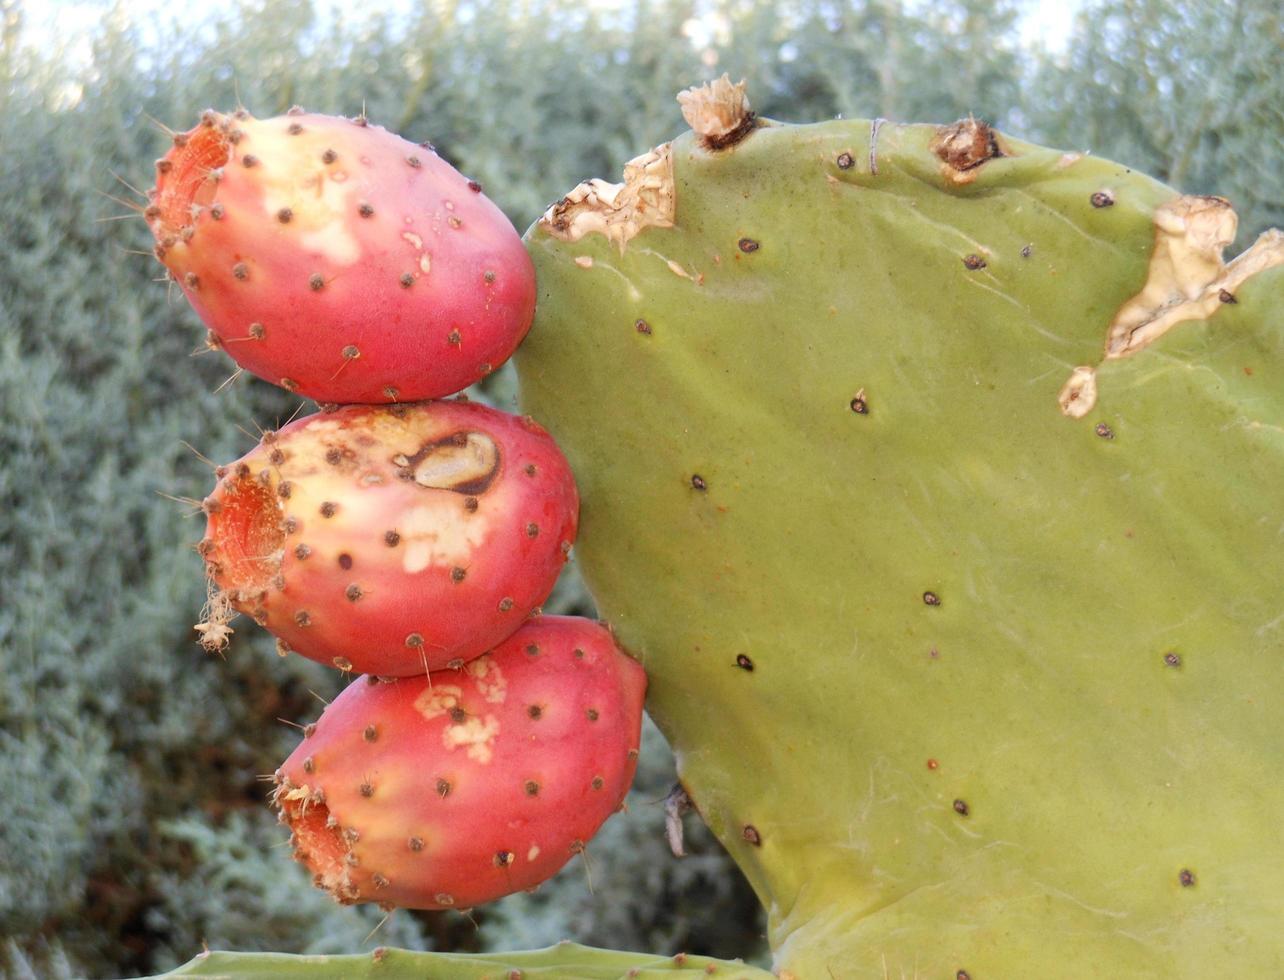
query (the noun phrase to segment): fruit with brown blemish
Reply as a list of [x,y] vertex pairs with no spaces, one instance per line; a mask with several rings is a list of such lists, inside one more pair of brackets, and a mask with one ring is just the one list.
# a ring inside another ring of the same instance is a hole
[[[428,402],[397,406],[350,406],[301,419],[268,436],[249,454],[226,468],[207,501],[208,530],[200,549],[219,605],[253,614],[290,649],[319,662],[362,673],[398,676],[434,670],[476,657],[513,632],[550,593],[577,530],[578,496],[570,469],[552,439],[535,423],[474,403]],[[227,636],[206,622],[201,635],[221,641]]]
[[[297,856],[337,900],[417,908],[468,907],[537,885],[560,869],[619,807],[634,776],[646,679],[641,666],[617,648],[608,630],[589,620],[567,617],[535,617],[489,653],[456,670],[349,685],[324,711],[309,735],[280,768],[274,801],[292,832]],[[538,645],[539,657],[526,654],[529,645]]]
[[145,214],[157,243],[156,253],[210,330],[213,341],[253,374],[319,401],[378,403],[441,397],[463,389],[507,359],[528,330],[536,293],[531,263],[511,223],[495,205],[436,154],[383,129],[341,118],[307,113],[264,120],[209,112],[196,128],[179,135],[161,162]]

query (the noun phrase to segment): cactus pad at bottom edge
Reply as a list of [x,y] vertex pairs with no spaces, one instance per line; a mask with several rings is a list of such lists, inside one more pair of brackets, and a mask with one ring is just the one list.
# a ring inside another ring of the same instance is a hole
[[565,942],[540,950],[490,954],[425,953],[383,947],[366,954],[331,956],[300,956],[270,953],[205,952],[165,976],[309,978],[387,978],[414,977],[432,980],[651,980],[705,977],[726,980],[772,980],[772,973],[740,963],[683,954],[668,957],[600,949]]

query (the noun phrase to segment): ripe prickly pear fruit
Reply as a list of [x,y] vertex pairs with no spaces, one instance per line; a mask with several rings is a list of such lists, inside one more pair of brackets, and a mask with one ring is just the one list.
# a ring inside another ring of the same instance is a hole
[[[213,610],[232,608],[249,614],[278,637],[284,648],[344,670],[387,675],[422,673],[475,657],[512,633],[551,590],[577,532],[578,495],[570,468],[551,438],[534,421],[462,401],[389,406],[349,406],[305,417],[265,437],[251,453],[218,471],[218,484],[206,501],[207,533],[200,547],[211,583]],[[207,646],[219,646],[228,629],[217,614],[198,627]]]
[[535,290],[532,266],[511,223],[480,189],[432,151],[364,121],[290,111],[286,116],[261,121],[244,112],[228,115],[207,111],[195,129],[175,135],[173,148],[160,160],[146,215],[157,243],[155,252],[211,331],[210,344],[224,348],[242,367],[267,380],[320,401],[382,403],[441,397],[464,389],[507,359],[525,334],[533,316]]
[[370,901],[410,908],[468,907],[540,884],[576,854],[623,801],[635,771],[646,677],[638,663],[618,650],[608,630],[586,619],[537,616],[487,654],[457,669],[394,679],[369,677],[352,682],[326,709],[278,771],[274,802],[291,831],[296,857],[313,871],[316,883],[344,904]]

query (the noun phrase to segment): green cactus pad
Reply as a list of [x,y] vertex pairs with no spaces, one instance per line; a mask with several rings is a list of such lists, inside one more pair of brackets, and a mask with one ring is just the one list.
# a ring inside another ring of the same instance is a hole
[[688,134],[631,166],[626,185],[582,184],[527,234],[540,285],[536,324],[518,356],[523,406],[553,433],[573,465],[583,496],[579,561],[603,614],[650,674],[650,710],[676,749],[682,780],[704,819],[742,865],[767,909],[777,969],[800,980],[870,977],[1188,977],[1284,975],[1284,464],[1284,245],[1267,234],[1246,261],[1221,268],[1219,248],[1235,221],[1224,201],[1188,198],[1119,164],[1024,144],[970,122],[943,129],[845,120],[798,127],[759,121],[728,140]]
[[711,977],[726,980],[772,980],[771,973],[739,963],[681,954],[670,957],[598,949],[566,942],[541,950],[496,954],[423,953],[382,947],[368,954],[328,956],[303,956],[268,953],[208,952],[164,976],[292,978],[341,978],[345,980],[417,978],[436,980],[664,980]]

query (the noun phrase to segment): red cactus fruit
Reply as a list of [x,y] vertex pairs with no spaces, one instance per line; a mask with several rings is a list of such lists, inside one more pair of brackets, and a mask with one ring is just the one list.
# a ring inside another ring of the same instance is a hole
[[617,649],[608,630],[588,620],[568,617],[536,617],[491,652],[459,669],[408,678],[356,680],[333,701],[278,771],[274,802],[292,831],[296,857],[314,873],[314,881],[343,903],[368,902],[412,908],[470,907],[539,884],[565,865],[621,804],[635,772],[646,678],[640,665]]
[[293,112],[269,120],[207,111],[195,129],[175,135],[175,144],[157,164],[157,177],[146,215],[157,243],[155,252],[210,330],[210,344],[224,348],[242,367],[267,380],[322,402],[383,403],[442,397],[461,390],[507,360],[530,326],[536,288],[532,264],[509,220],[479,189],[426,146],[413,144],[360,118],[355,120]]
[[[218,469],[218,483],[204,504],[208,531],[199,548],[206,561],[215,612],[229,606],[251,615],[283,642],[281,647],[344,670],[398,676],[434,670],[475,657],[512,633],[551,591],[577,531],[578,497],[571,470],[550,436],[533,421],[465,402],[428,402],[393,406],[349,406],[306,417],[265,436],[258,447],[237,462]],[[198,627],[207,646],[219,646],[227,631],[218,614]]]

